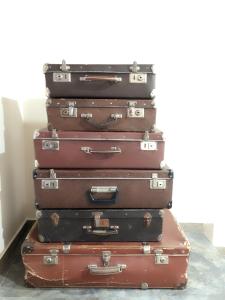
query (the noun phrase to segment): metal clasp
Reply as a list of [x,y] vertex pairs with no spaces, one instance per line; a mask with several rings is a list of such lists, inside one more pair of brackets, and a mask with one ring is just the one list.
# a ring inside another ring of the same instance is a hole
[[153,252],[155,252],[155,264],[169,264],[169,256],[164,254],[163,255],[163,250],[161,249],[157,249]]
[[130,66],[130,70],[134,73],[136,73],[140,70],[140,66],[138,66],[136,61],[134,61],[132,66]]
[[162,179],[158,178],[158,174],[156,173],[152,173],[152,179],[150,179],[150,188],[153,189],[166,189],[166,179]]
[[130,101],[128,102],[127,117],[130,118],[144,118],[144,108],[137,108],[134,106],[138,103],[135,101]]
[[103,265],[105,266],[109,266],[109,264],[111,257],[111,252],[109,251],[102,251],[102,255]]
[[75,107],[75,103],[73,102],[69,102],[68,105],[69,106],[65,108],[65,107],[60,109],[60,113],[61,117],[77,117],[77,108]]
[[59,251],[58,249],[51,249],[50,251],[51,255],[47,255],[43,256],[43,263],[47,265],[54,265],[58,264],[58,255],[57,255]]
[[66,65],[66,61],[64,60],[62,60],[62,65],[61,63],[60,69],[64,72],[70,70],[70,66]]

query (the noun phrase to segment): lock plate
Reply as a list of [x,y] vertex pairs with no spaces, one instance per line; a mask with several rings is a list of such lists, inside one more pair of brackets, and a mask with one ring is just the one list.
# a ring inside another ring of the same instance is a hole
[[144,118],[144,108],[129,107],[127,110],[127,117],[130,118]]
[[156,151],[157,149],[157,142],[153,141],[141,141],[140,146],[141,150],[146,151]]
[[42,143],[42,150],[59,150],[59,141],[45,140],[43,140]]
[[59,188],[58,184],[58,180],[48,179],[45,180],[44,178],[41,183],[41,188],[44,189],[57,189]]
[[155,264],[169,264],[169,259],[168,255],[160,254],[156,254],[155,259]]
[[152,175],[152,179],[150,179],[150,188],[153,189],[166,189],[166,179],[162,179],[158,178],[158,174],[157,173],[153,173]]
[[71,73],[55,72],[53,74],[53,82],[71,82]]
[[61,108],[60,111],[60,116],[63,117],[75,117],[76,119],[77,115],[77,108],[73,107],[70,107],[66,108]]
[[129,82],[132,83],[147,83],[147,74],[145,73],[130,73],[129,76]]
[[58,256],[56,255],[47,255],[43,257],[43,263],[47,265],[54,265],[58,264]]

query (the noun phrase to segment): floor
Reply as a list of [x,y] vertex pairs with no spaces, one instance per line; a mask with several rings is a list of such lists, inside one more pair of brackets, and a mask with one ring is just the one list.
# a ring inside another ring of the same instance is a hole
[[187,224],[183,224],[183,228],[189,238],[192,248],[190,259],[189,274],[189,280],[187,288],[183,290],[126,290],[122,289],[118,290],[108,289],[39,289],[25,288],[23,280],[23,275],[24,271],[20,256],[20,246],[19,244],[14,256],[11,261],[7,270],[0,277],[0,299],[6,299],[10,296],[10,299],[23,299],[23,300],[35,298],[44,299],[57,299],[90,300],[109,300],[113,299],[130,300],[169,300],[173,299],[186,300],[225,300],[225,255],[219,252],[194,225]]

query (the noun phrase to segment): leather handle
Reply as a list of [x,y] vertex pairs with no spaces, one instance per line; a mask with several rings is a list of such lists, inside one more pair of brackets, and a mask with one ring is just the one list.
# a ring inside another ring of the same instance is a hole
[[92,226],[83,226],[83,229],[87,231],[88,235],[89,234],[100,236],[107,236],[114,235],[119,233],[119,226],[111,226],[107,229],[93,229]]
[[82,151],[88,154],[113,154],[120,153],[122,152],[120,148],[118,147],[111,147],[110,149],[106,150],[95,150],[90,147],[81,147],[81,151]]
[[95,75],[97,76],[84,75],[86,76],[79,77],[80,81],[104,81],[113,82],[115,83],[120,82],[122,81],[122,77],[114,76],[101,76]]
[[[118,190],[113,191],[112,193],[112,197],[109,199],[101,199],[95,198],[93,194],[94,194],[91,189],[88,192],[88,197],[91,203],[96,204],[115,204],[117,200],[118,194]],[[100,193],[99,191],[98,193]],[[102,193],[104,193],[103,191]]]
[[102,129],[106,128],[112,124],[117,122],[119,120],[117,119],[122,119],[122,114],[116,113],[115,114],[111,114],[107,120],[99,123],[95,122],[97,121],[92,120],[92,117],[91,119],[90,114],[84,114],[82,118],[87,122],[94,127],[98,129]]
[[88,265],[88,268],[91,275],[112,275],[120,273],[125,269],[126,269],[126,265],[124,264],[118,264],[114,266],[108,266],[100,267],[96,265]]

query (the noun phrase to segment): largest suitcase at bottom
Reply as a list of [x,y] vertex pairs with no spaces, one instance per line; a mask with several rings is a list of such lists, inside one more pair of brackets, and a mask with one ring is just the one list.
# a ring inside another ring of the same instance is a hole
[[142,243],[132,242],[127,243],[117,242],[111,243],[107,242],[101,243],[76,243],[70,244],[54,243],[54,244],[38,242],[36,223],[28,235],[22,246],[22,256],[25,269],[25,280],[28,285],[35,287],[92,287],[115,288],[181,288],[185,287],[187,280],[187,272],[189,252],[189,244],[185,236],[169,211],[167,209],[165,213],[163,229],[163,237],[161,242]]

